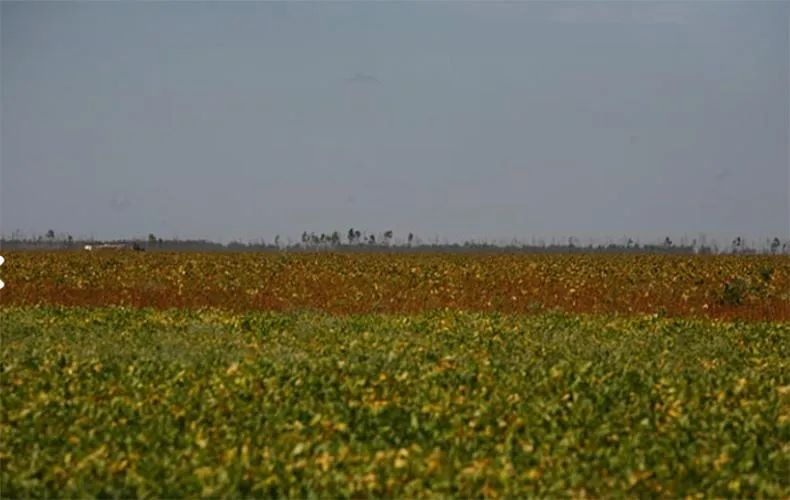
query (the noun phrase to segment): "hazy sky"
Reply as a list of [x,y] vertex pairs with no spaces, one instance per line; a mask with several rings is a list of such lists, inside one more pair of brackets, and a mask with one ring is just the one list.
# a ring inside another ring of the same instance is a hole
[[0,232],[61,232],[103,238],[155,235],[219,240],[298,237],[302,231],[394,230],[397,237],[412,231],[423,239],[508,238],[637,238],[654,240],[703,233],[726,244],[737,234],[757,240],[790,234],[789,169],[790,2],[468,2],[464,1],[366,2],[1,2],[0,120]]

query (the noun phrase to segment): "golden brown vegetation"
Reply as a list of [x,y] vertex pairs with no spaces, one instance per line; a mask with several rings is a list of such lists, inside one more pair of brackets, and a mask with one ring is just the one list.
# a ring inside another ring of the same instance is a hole
[[548,309],[596,313],[645,313],[726,318],[790,320],[790,258],[786,256],[666,256],[644,255],[404,255],[315,253],[309,254],[261,254],[159,253],[137,254],[35,253],[7,252],[6,263],[0,271],[7,287],[0,293],[1,305],[144,306],[159,308],[216,307],[234,311],[313,309],[335,314],[388,313],[413,313],[424,310],[441,309],[512,313],[529,313]]

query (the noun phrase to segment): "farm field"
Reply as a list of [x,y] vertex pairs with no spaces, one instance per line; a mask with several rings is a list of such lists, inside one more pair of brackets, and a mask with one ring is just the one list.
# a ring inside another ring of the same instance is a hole
[[7,286],[0,293],[0,384],[0,489],[5,497],[241,497],[355,498],[659,496],[790,497],[790,256],[757,256],[318,254],[39,253],[7,252],[0,276]]
[[403,497],[646,496],[789,497],[790,488],[790,325],[785,322],[724,322],[716,320],[551,313],[521,316],[444,311],[405,315],[334,316],[318,312],[253,312],[100,308],[1,308],[3,408],[0,420],[0,486],[5,497],[49,496],[174,497],[184,496]]
[[306,254],[237,254],[121,253],[89,254],[77,252],[47,253],[8,253],[0,275],[7,285],[0,296],[1,305],[132,306],[164,309],[214,307],[238,312],[257,311],[318,310],[334,314],[393,313],[409,314],[427,310],[456,310],[521,314],[553,310],[578,313],[654,314],[738,319],[790,320],[790,256],[535,255],[409,255],[316,253]]

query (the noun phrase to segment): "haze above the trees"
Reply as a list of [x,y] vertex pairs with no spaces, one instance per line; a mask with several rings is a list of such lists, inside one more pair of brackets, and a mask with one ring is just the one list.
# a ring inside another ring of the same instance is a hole
[[48,229],[106,239],[155,235],[218,240],[298,237],[303,232],[345,232],[350,227],[456,240],[512,238],[631,238],[654,241],[704,234],[726,246],[736,236],[757,240],[788,236],[790,220],[788,165],[788,2],[609,2],[603,3],[363,2],[1,2],[0,231],[44,232]]

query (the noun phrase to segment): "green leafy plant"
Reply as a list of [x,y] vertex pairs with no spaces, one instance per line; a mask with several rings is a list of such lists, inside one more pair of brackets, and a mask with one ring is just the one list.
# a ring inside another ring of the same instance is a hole
[[444,310],[418,314],[334,316],[315,312],[264,312],[236,314],[218,309],[49,308],[5,307],[0,308],[3,339],[0,348],[3,410],[0,414],[0,489],[5,497],[184,497],[415,498],[438,497],[787,497],[790,493],[790,357],[790,323],[736,322],[661,318],[654,315],[617,316],[552,313],[521,316]]
[[726,305],[741,305],[744,301],[749,291],[749,285],[748,281],[741,277],[738,277],[726,283],[725,282],[721,295],[721,302]]
[[765,283],[770,282],[774,274],[775,270],[773,266],[766,265],[759,268],[759,274],[761,278]]

